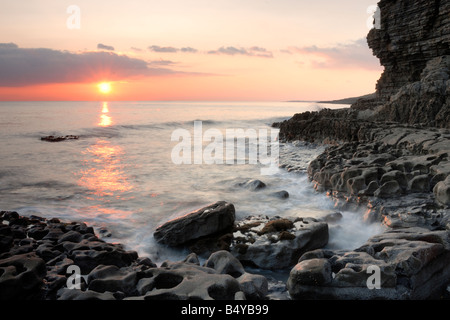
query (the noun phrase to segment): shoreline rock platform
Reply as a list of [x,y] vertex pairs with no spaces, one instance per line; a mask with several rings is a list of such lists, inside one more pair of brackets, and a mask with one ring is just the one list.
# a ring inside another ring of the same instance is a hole
[[[396,300],[419,299],[438,299],[444,295],[450,281],[450,160],[450,3],[422,0],[413,2],[382,0],[378,4],[380,11],[380,26],[371,30],[367,37],[368,44],[385,68],[376,86],[375,94],[358,100],[347,108],[295,114],[291,119],[272,125],[280,129],[280,141],[303,141],[327,144],[328,148],[309,164],[308,174],[318,192],[326,192],[336,203],[337,208],[365,207],[367,220],[382,223],[388,227],[386,231],[369,239],[363,246],[351,251],[316,250],[305,253],[291,271],[287,285],[292,299],[385,299]],[[379,289],[368,289],[368,273],[379,269],[381,285]]]

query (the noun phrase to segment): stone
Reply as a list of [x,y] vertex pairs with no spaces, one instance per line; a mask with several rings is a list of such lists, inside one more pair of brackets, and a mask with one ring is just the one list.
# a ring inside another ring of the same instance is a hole
[[57,136],[49,135],[51,136],[47,136],[41,137],[42,142],[43,141],[50,142],[59,142],[69,140],[78,140],[79,138],[79,136],[71,135],[61,136]]
[[245,269],[239,260],[234,257],[230,252],[222,250],[223,251],[218,251],[212,254],[205,263],[205,267],[211,268],[215,270],[221,274],[228,274],[236,278],[239,277],[245,273]]
[[[450,244],[449,233],[443,230],[433,231],[423,228],[414,227],[389,230],[381,234],[373,236],[361,247],[353,251],[346,252],[320,249],[306,253],[299,259],[299,263],[292,269],[287,284],[290,295],[295,299],[403,299],[428,299],[440,295],[450,276],[450,270],[448,266],[450,259]],[[367,286],[375,269],[379,271],[379,289],[371,289]]]
[[235,219],[235,209],[233,204],[222,201],[212,204],[165,223],[157,228],[154,233],[155,240],[162,244],[173,246],[177,246],[187,243],[188,241],[211,235],[215,233],[227,230],[233,226]]
[[286,199],[289,198],[289,193],[287,191],[283,190],[279,191],[276,192],[272,193],[271,192],[271,196],[272,196],[276,198],[282,199]]
[[433,192],[435,195],[438,202],[443,205],[450,206],[450,176],[446,176],[448,177],[443,181],[438,182],[435,186],[433,190]]
[[260,180],[256,179],[251,179],[244,182],[238,183],[238,186],[243,187],[252,191],[256,191],[262,189],[266,187],[266,184]]
[[102,293],[108,291],[113,292],[120,291],[128,295],[132,294],[135,290],[137,282],[137,272],[126,268],[119,268],[113,265],[99,265],[89,273],[88,278],[88,286],[89,290],[91,290]]
[[376,197],[385,198],[392,197],[400,194],[402,190],[399,184],[396,180],[392,180],[386,182],[382,185],[374,192],[374,196]]
[[116,300],[115,296],[110,292],[105,292],[101,293],[94,291],[88,291],[76,290],[65,288],[63,288],[58,291],[57,296],[57,300],[89,300],[87,301],[95,300]]
[[300,218],[292,220],[275,218],[271,220],[263,216],[259,217],[252,217],[237,223],[236,231],[233,234],[233,240],[230,248],[230,252],[243,263],[265,269],[283,269],[293,266],[304,252],[324,247],[328,242],[328,223],[311,218]]
[[287,283],[288,290],[292,292],[296,291],[295,286],[299,285],[305,285],[322,286],[331,283],[332,279],[332,275],[331,266],[327,259],[311,259],[300,262],[291,270],[288,282]]
[[412,192],[416,192],[420,193],[425,192],[429,192],[430,190],[430,185],[429,181],[430,181],[429,177],[426,173],[425,175],[420,175],[416,176],[413,178],[408,182],[408,189]]
[[268,292],[268,282],[266,277],[245,272],[244,274],[237,278],[237,280],[239,283],[241,291],[244,293],[246,300],[260,300],[265,298]]
[[43,280],[46,273],[45,261],[34,254],[36,253],[27,253],[14,256],[0,260],[0,299],[3,300],[26,299],[37,295],[41,286],[43,286]]

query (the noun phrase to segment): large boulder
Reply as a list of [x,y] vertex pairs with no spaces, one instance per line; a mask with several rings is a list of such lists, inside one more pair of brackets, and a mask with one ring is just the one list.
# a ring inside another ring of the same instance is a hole
[[155,240],[162,244],[173,246],[177,246],[182,245],[192,240],[197,239],[223,231],[227,230],[233,226],[235,219],[235,209],[233,204],[223,201],[219,201],[178,218],[167,222],[157,228],[154,233]]

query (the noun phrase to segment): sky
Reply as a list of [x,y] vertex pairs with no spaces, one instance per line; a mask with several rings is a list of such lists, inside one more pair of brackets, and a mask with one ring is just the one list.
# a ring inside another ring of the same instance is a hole
[[[364,95],[375,91],[375,85],[383,70],[367,45],[366,36],[370,29],[371,14],[367,10],[377,4],[375,0],[168,0],[161,1],[145,0],[89,0],[34,0],[20,1],[0,0],[0,101],[29,100],[61,100],[82,101],[86,100],[169,101],[278,101],[301,100],[312,101],[336,99]],[[100,90],[98,83],[108,83],[110,90]]]

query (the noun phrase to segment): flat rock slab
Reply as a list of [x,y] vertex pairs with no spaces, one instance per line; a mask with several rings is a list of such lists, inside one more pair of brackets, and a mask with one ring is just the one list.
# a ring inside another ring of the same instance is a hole
[[167,222],[157,228],[154,233],[155,240],[162,244],[173,246],[183,245],[192,240],[211,235],[215,233],[229,229],[233,226],[235,219],[235,209],[233,204],[223,201],[219,201],[178,218]]

